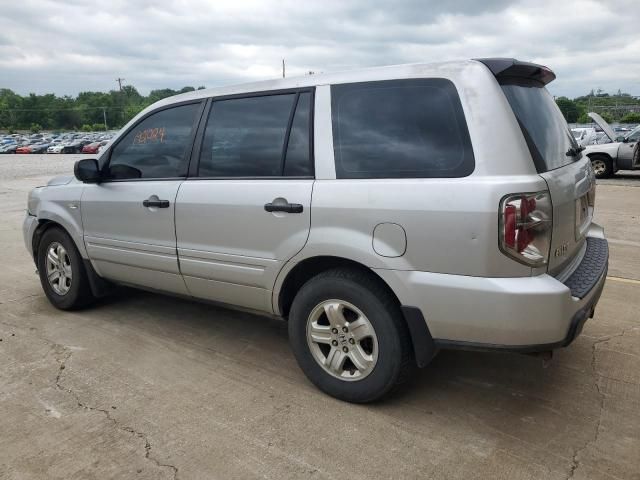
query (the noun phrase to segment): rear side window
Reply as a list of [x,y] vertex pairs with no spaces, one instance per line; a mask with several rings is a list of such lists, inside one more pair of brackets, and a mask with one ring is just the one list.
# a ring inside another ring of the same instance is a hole
[[464,115],[458,94],[453,83],[445,79],[407,79],[335,85],[331,87],[332,117],[335,165],[337,178],[405,178],[460,177],[469,175],[474,169],[473,151]]
[[304,92],[300,94],[292,93],[229,99],[214,101],[205,131],[199,165],[199,177],[269,177],[311,175],[310,150],[310,93]]
[[140,122],[121,139],[114,147],[109,160],[106,173],[109,178],[116,179],[157,178],[166,178],[181,177],[186,175],[188,161],[186,153],[191,144],[196,115],[200,108],[200,103],[194,103],[165,109],[150,115]]
[[568,126],[566,121],[549,92],[539,83],[513,79],[513,81],[500,85],[517,119],[529,149],[538,173],[542,173],[565,166],[581,158],[577,143]]

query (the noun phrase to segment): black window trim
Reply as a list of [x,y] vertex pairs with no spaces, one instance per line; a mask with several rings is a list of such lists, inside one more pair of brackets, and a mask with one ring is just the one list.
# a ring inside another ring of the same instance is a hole
[[[259,91],[236,94],[224,95],[208,98],[206,107],[203,112],[194,143],[191,156],[192,160],[190,163],[187,180],[290,180],[315,179],[314,132],[315,87],[301,87],[284,89]],[[198,176],[200,158],[206,129],[213,105],[217,101],[279,95],[296,94],[290,114],[281,157],[281,176]],[[288,149],[288,142],[299,98],[301,93],[310,93],[309,128],[309,160],[312,174],[308,176],[283,176],[286,160],[286,153]]]
[[187,177],[193,158],[193,149],[194,143],[203,114],[207,103],[207,99],[201,98],[199,99],[187,100],[169,104],[162,106],[147,113],[120,135],[115,143],[110,146],[107,152],[105,152],[106,160],[100,169],[102,174],[105,174],[111,161],[112,152],[123,140],[128,134],[149,117],[157,113],[173,108],[194,104],[200,104],[200,107],[196,113],[190,136],[185,153],[185,157],[187,160],[187,175],[175,177],[154,177],[142,178],[120,179],[113,179],[106,177],[100,183],[140,182],[141,181],[170,181],[183,180]]

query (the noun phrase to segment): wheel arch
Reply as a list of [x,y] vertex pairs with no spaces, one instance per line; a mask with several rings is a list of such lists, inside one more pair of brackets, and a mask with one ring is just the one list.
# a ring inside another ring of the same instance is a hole
[[360,271],[376,279],[377,282],[389,291],[399,306],[401,305],[397,296],[386,282],[370,268],[359,262],[342,257],[330,255],[319,255],[310,257],[298,262],[285,272],[280,284],[280,288],[274,291],[274,309],[275,313],[285,317],[287,316],[292,302],[298,290],[311,278],[327,270],[343,267]]
[[32,255],[37,268],[38,265],[37,254],[43,234],[52,228],[58,228],[67,234],[71,239],[79,253],[83,261],[84,266],[89,282],[92,293],[96,297],[101,297],[106,295],[113,290],[113,286],[97,274],[86,254],[83,241],[79,242],[64,225],[54,220],[44,218],[38,220],[38,225],[34,232],[32,242]]
[[412,355],[416,363],[420,367],[426,366],[435,354],[436,348],[426,321],[420,310],[412,306],[402,305],[398,297],[389,284],[372,269],[359,262],[338,256],[322,255],[307,258],[297,263],[285,273],[284,279],[281,281],[279,290],[274,290],[274,312],[286,318],[296,294],[305,283],[315,276],[325,271],[337,268],[347,268],[357,270],[367,275],[387,291],[391,295],[400,311],[410,334],[413,350]]
[[71,237],[78,251],[82,251],[78,246],[76,241],[67,229],[60,223],[54,220],[44,218],[44,219],[38,218],[38,225],[34,231],[31,245],[32,247],[32,255],[37,264],[37,254],[40,244],[41,240],[43,236],[46,231],[52,228],[59,228]]
[[611,168],[611,174],[615,173],[618,169],[617,163],[616,159],[612,157],[609,153],[603,152],[591,152],[586,154],[586,155],[592,163],[596,159],[601,159],[610,162]]

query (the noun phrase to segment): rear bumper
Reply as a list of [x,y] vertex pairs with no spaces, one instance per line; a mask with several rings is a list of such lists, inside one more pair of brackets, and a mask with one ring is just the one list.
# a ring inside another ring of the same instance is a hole
[[543,351],[569,345],[581,331],[586,320],[592,316],[606,279],[608,255],[606,239],[593,237],[588,240],[595,248],[588,248],[582,260],[574,272],[564,283],[547,274],[531,277],[507,278],[483,278],[410,271],[377,270],[378,274],[394,289],[402,305],[416,307],[423,317],[430,337],[436,346],[442,348],[494,349],[527,352]]

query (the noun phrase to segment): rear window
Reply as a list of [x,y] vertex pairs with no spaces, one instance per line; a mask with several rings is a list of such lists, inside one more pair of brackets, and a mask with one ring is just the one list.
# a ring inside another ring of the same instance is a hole
[[331,87],[332,117],[335,165],[337,178],[400,178],[461,177],[469,175],[474,170],[474,158],[469,135],[460,101],[453,83],[444,79],[405,79],[335,85]]
[[528,84],[519,82],[511,84],[502,84],[502,89],[518,121],[530,151],[538,173],[542,173],[565,166],[581,158],[577,144],[561,112],[549,92],[537,83]]

